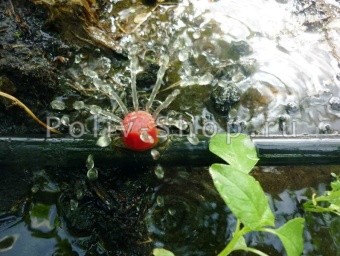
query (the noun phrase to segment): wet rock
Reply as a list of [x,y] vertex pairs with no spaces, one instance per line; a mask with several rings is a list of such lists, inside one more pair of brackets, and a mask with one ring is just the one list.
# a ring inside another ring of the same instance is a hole
[[56,206],[54,205],[43,204],[39,202],[35,203],[32,203],[29,213],[29,225],[30,229],[36,232],[47,235],[54,231],[56,229],[56,225],[57,211]]
[[336,111],[340,111],[340,98],[338,97],[332,97],[329,101],[329,103],[331,107],[331,109]]
[[293,114],[298,112],[299,111],[299,107],[298,104],[297,104],[293,102],[289,102],[286,106],[285,108],[288,115],[289,114]]
[[319,125],[319,133],[322,134],[329,134],[333,133],[333,131],[332,127],[329,123],[323,122],[322,121]]
[[255,109],[261,107],[267,106],[269,103],[273,101],[277,92],[274,87],[268,84],[264,83],[256,83],[256,84],[250,87],[242,94],[241,101],[242,105],[250,109]]
[[337,74],[336,75],[336,79],[340,81],[340,73],[339,73]]
[[238,59],[242,56],[246,56],[251,54],[253,50],[252,49],[250,45],[245,41],[232,41],[230,45],[230,50],[231,56],[234,56],[234,58]]
[[214,110],[218,113],[223,115],[227,115],[229,112],[232,106],[239,102],[240,98],[240,93],[238,89],[234,84],[231,84],[225,87],[219,86],[215,87],[211,94],[210,99],[212,103]]
[[248,61],[244,61],[233,64],[228,65],[218,70],[217,71],[215,76],[221,80],[225,80],[234,82],[236,83],[246,78],[255,72],[256,66],[254,61],[252,60],[246,60]]

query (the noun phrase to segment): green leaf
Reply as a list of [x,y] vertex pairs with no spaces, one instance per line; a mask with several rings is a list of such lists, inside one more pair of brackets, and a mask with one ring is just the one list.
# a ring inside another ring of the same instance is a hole
[[241,236],[237,241],[233,249],[234,250],[244,250],[242,249],[247,248],[247,245],[245,240],[243,236]]
[[340,180],[337,175],[337,179],[335,181],[331,182],[331,187],[333,191],[340,191]]
[[153,250],[153,255],[156,256],[175,256],[171,251],[161,248],[156,248],[154,249]]
[[326,201],[330,203],[332,203],[338,205],[340,208],[340,190],[338,191],[329,191],[328,194],[323,196],[317,197],[315,199],[317,202]]
[[304,245],[303,238],[304,219],[302,218],[296,218],[289,221],[279,228],[275,230],[276,229],[263,229],[263,231],[266,231],[277,235],[280,239],[281,240],[286,251],[288,256],[297,256],[302,254]]
[[210,151],[220,157],[233,167],[243,172],[248,173],[250,172],[257,162],[258,160],[255,147],[251,140],[249,136],[244,134],[218,134],[211,138],[209,146]]
[[234,168],[236,167],[220,164],[213,164],[209,170],[216,188],[223,199],[236,217],[246,226],[253,230],[265,226],[274,226],[274,216],[269,206],[268,201],[258,181],[257,181],[251,176]]
[[[340,191],[336,190],[338,191],[328,191],[322,196],[316,197],[312,200],[310,200],[304,203],[303,208],[304,206],[305,211],[318,212],[332,212],[338,215],[340,215]],[[320,206],[318,203],[321,202],[326,202],[330,204],[327,206]]]
[[34,204],[30,212],[31,217],[33,217],[43,219],[48,219],[49,217],[50,212],[51,208],[51,205],[48,205],[40,203],[35,203],[37,204]]

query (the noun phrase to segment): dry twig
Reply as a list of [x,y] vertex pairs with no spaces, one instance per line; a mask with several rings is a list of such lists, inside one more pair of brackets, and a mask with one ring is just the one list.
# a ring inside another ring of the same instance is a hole
[[47,125],[38,118],[26,105],[19,100],[13,96],[11,95],[0,91],[0,96],[1,96],[10,100],[14,102],[15,105],[17,105],[21,108],[31,117],[38,123],[45,128],[49,130],[54,133],[61,134],[59,131]]

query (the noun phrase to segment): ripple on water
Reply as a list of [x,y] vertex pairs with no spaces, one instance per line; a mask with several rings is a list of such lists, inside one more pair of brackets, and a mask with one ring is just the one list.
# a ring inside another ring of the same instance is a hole
[[[297,107],[295,113],[287,112],[296,123],[296,130],[297,134],[308,133],[317,133],[320,122],[328,121],[335,132],[340,130],[337,111],[330,111],[331,97],[338,97],[340,93],[340,84],[336,77],[339,71],[337,56],[333,53],[340,50],[334,48],[333,42],[339,41],[339,30],[335,31],[340,19],[333,19],[328,26],[332,42],[326,39],[325,34],[321,30],[313,31],[308,30],[306,24],[308,17],[303,19],[296,13],[296,6],[292,0],[282,4],[272,1],[257,0],[253,1],[238,1],[222,1],[212,4],[200,4],[200,12],[204,13],[205,23],[216,22],[223,33],[219,36],[228,43],[232,40],[246,40],[252,50],[252,54],[246,57],[256,59],[257,69],[255,73],[237,84],[243,94],[248,97],[243,97],[242,105],[236,107],[238,121],[248,121],[250,130],[262,133],[266,132],[265,125],[269,123],[277,128],[270,130],[276,134],[280,132],[278,116],[286,114],[286,110],[293,102]],[[333,10],[337,8],[339,12],[339,7],[332,6]]]
[[[230,213],[220,198],[209,178],[207,173],[195,174],[195,172],[190,172],[190,176],[185,168],[173,168],[165,170],[165,177],[159,186],[157,186],[151,196],[151,206],[146,214],[145,221],[149,234],[153,241],[155,247],[164,247],[171,250],[177,255],[213,255],[218,253],[223,247],[231,232],[228,228],[228,220],[232,227],[234,223],[231,217],[229,221]],[[201,176],[208,176],[204,178]]]

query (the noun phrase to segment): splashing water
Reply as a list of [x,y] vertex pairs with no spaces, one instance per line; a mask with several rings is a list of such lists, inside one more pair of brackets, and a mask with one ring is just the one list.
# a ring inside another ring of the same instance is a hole
[[[199,0],[184,0],[174,6],[159,6],[134,32],[139,42],[147,51],[158,51],[165,49],[172,56],[176,56],[181,66],[176,70],[180,80],[180,86],[210,85],[227,87],[236,85],[242,95],[240,103],[231,110],[230,119],[235,125],[243,124],[243,128],[249,132],[278,134],[283,133],[318,133],[327,132],[318,125],[326,121],[329,125],[329,133],[337,133],[340,129],[340,113],[334,102],[339,101],[340,86],[339,77],[340,50],[339,21],[340,5],[333,1],[276,1],[255,0],[250,2],[245,0],[217,1]],[[121,12],[116,21],[120,23],[129,19],[127,12]],[[123,47],[134,40],[129,34],[119,43]],[[137,11],[137,7],[130,7]]]
[[[107,96],[111,101],[111,108],[102,107],[102,103],[90,104],[79,101],[73,108],[89,111],[102,117],[103,124],[108,120],[115,125],[113,129],[106,127],[107,130],[125,130],[118,125],[128,113],[126,92],[130,83],[132,104],[134,112],[140,110],[140,105],[144,106],[146,112],[153,112],[153,119],[170,104],[180,91],[173,90],[161,105],[155,99],[167,70],[166,82],[175,83],[167,88],[182,87],[180,111],[193,114],[200,120],[213,113],[213,121],[217,120],[218,129],[243,131],[269,135],[280,134],[338,133],[340,129],[339,84],[339,32],[339,4],[331,2],[320,5],[312,1],[272,1],[257,0],[249,2],[244,0],[235,1],[184,0],[175,5],[161,4],[151,8],[137,4],[121,8],[119,4],[110,6],[108,16],[113,17],[111,33],[118,33],[118,26],[127,31],[116,44],[117,48],[128,50],[130,62],[127,70],[105,57],[91,57],[80,54],[76,56],[75,65],[68,72],[75,82],[69,84],[84,94],[100,100]],[[235,87],[240,95],[236,95],[235,102],[240,102],[232,107],[225,107],[229,112],[229,120],[216,114],[213,108],[205,105],[207,94],[194,94],[206,86],[210,91],[217,87],[227,91]],[[138,97],[137,89],[138,77],[146,63],[154,62],[158,58],[159,66],[152,91],[148,99],[143,95]],[[141,141],[154,141],[143,134],[138,134]],[[192,99],[188,102],[183,94],[190,91]],[[92,106],[100,104],[101,109]],[[80,77],[78,68],[82,70]],[[52,104],[58,109],[58,104]]]
[[[111,102],[111,107],[99,106],[96,104],[88,104],[83,101],[77,101],[73,102],[73,109],[81,112],[85,110],[94,116],[90,120],[99,118],[99,124],[106,123],[106,127],[98,127],[100,136],[97,142],[98,146],[105,147],[111,145],[111,132],[122,131],[123,135],[123,141],[126,147],[133,150],[141,151],[152,148],[158,143],[158,132],[156,128],[156,120],[162,110],[166,109],[176,98],[180,91],[176,89],[166,97],[163,102],[156,101],[155,99],[161,87],[165,73],[168,67],[169,61],[169,55],[163,54],[160,58],[156,82],[148,99],[146,99],[146,103],[140,103],[145,97],[139,98],[137,90],[137,74],[143,69],[139,65],[139,57],[141,49],[136,44],[129,48],[129,55],[130,63],[129,67],[130,77],[130,82],[124,73],[119,72],[113,73],[113,69],[110,65],[110,60],[106,58],[102,62],[96,63],[92,61],[81,61],[80,58],[76,58],[75,66],[68,71],[75,80],[78,71],[77,66],[82,68],[83,79],[77,78],[77,82],[71,85],[75,89],[80,92],[95,99],[103,99],[108,98]],[[131,94],[133,110],[130,113],[126,105],[125,91],[127,82],[131,84]],[[50,104],[54,107],[59,101],[55,100]],[[140,109],[140,104],[145,105],[145,111]],[[61,109],[58,106],[54,109]]]

